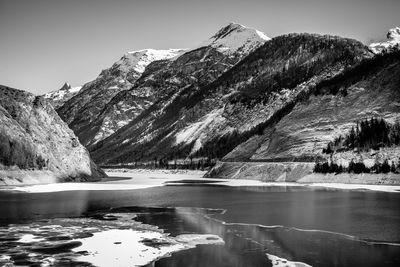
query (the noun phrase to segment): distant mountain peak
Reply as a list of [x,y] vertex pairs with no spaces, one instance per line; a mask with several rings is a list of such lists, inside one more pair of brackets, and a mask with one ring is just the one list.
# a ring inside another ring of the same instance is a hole
[[58,90],[67,90],[71,89],[71,85],[67,82],[63,83],[65,84]]
[[387,34],[387,38],[390,40],[395,40],[400,41],[400,27],[397,27],[390,29]]
[[236,52],[241,51],[247,52],[254,49],[254,47],[259,45],[271,39],[267,35],[260,31],[252,28],[247,27],[237,23],[231,22],[226,26],[222,28],[215,34],[210,38],[202,43],[198,47],[209,46],[216,48],[221,52],[227,54],[232,54]]
[[63,104],[78,93],[81,90],[82,86],[73,87],[67,82],[65,82],[63,86],[60,89],[44,94],[44,98],[50,100],[53,106],[53,107],[57,108]]
[[380,53],[385,50],[390,49],[396,46],[399,46],[400,44],[400,27],[395,27],[391,29],[390,29],[387,34],[386,36],[388,40],[384,42],[379,42],[370,44],[370,49],[375,53]]

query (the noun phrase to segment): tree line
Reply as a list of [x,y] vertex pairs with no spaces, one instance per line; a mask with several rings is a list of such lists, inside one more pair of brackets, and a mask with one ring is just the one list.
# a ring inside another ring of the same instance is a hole
[[352,150],[356,149],[359,151],[368,151],[371,149],[377,150],[381,147],[386,147],[394,145],[400,145],[400,124],[398,121],[392,125],[388,123],[382,118],[372,118],[363,120],[357,123],[355,127],[353,126],[348,134],[343,136],[341,135],[332,142],[327,143],[327,148],[323,149],[323,153],[329,154],[336,152]]
[[[364,151],[368,151],[371,149],[377,150],[382,147],[396,146],[400,145],[400,124],[398,121],[391,125],[382,118],[371,118],[356,122],[356,125],[351,128],[350,132],[346,135],[335,138],[333,142],[329,142],[326,148],[323,149],[323,153],[332,155],[335,152],[355,150],[359,152]],[[314,169],[314,172],[319,173],[341,173],[345,172],[352,173],[400,173],[400,158],[397,165],[392,161],[390,165],[387,159],[382,163],[377,162],[371,167],[366,167],[364,163],[351,161],[348,167],[344,167],[335,163],[323,162],[316,162]]]
[[212,168],[216,164],[216,160],[208,158],[196,159],[190,158],[186,160],[168,160],[164,158],[157,159],[156,156],[153,161],[143,162],[138,161],[140,160],[135,160],[133,164],[104,165],[100,167],[106,168],[115,169],[121,168],[134,169],[158,169],[181,170],[204,170]]
[[366,167],[363,162],[354,162],[353,160],[350,162],[348,167],[344,167],[335,163],[323,162],[324,163],[317,162],[314,167],[314,173],[353,173],[357,174],[364,173],[377,173],[375,174],[384,173],[390,173],[388,172],[396,173],[400,173],[400,158],[397,166],[393,160],[390,165],[387,159],[382,163],[377,162],[371,167]]

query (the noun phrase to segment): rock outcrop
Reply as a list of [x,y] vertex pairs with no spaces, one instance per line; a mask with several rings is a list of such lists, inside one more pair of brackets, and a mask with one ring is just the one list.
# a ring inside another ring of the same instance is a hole
[[23,91],[0,85],[0,183],[45,183],[63,181],[95,181],[107,175],[93,163],[87,150],[81,145],[71,129],[63,122],[49,102],[42,97]]

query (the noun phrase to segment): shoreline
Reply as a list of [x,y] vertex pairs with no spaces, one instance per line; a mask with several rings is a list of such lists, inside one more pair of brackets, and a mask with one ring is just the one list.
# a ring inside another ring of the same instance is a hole
[[306,182],[306,179],[301,179],[296,182],[278,181],[272,182],[267,182],[258,180],[246,179],[208,178],[204,178],[205,171],[177,170],[139,170],[114,170],[113,171],[105,170],[109,177],[98,182],[79,182],[55,183],[28,185],[18,185],[0,186],[0,191],[8,191],[28,193],[45,193],[69,191],[97,191],[120,190],[129,190],[146,189],[155,187],[170,186],[199,185],[237,187],[297,187],[320,188],[336,190],[364,190],[394,193],[400,193],[400,185],[350,183],[330,182]]
[[363,173],[359,174],[349,173],[341,173],[337,174],[333,173],[322,174],[322,173],[313,173],[314,163],[306,162],[218,162],[213,169],[206,173],[205,177],[216,178],[255,180],[265,182],[282,182],[309,183],[361,184],[370,185],[396,185],[400,186],[400,174],[394,173],[379,174]]

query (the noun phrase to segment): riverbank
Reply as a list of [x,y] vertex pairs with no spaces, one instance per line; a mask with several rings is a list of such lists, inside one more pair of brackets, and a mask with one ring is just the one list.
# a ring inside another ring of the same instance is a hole
[[328,188],[338,190],[369,190],[385,192],[400,192],[400,185],[374,184],[358,183],[344,183],[339,181],[346,179],[339,176],[337,180],[330,180],[333,182],[326,182],[327,177],[320,177],[312,175],[305,176],[296,182],[280,181],[266,181],[251,179],[242,179],[236,178],[232,179],[226,178],[205,178],[206,171],[174,170],[145,170],[131,169],[129,170],[121,169],[119,170],[105,170],[109,177],[98,182],[90,182],[78,183],[74,182],[64,183],[54,183],[33,185],[15,186],[1,186],[0,190],[7,190],[31,193],[42,193],[72,191],[91,191],[134,190],[166,186],[194,186],[199,185],[216,186],[239,187],[297,187]]
[[314,183],[357,184],[368,185],[400,185],[400,174],[391,173],[383,174],[363,174],[343,173],[337,174],[333,173],[323,174],[313,172],[314,163],[306,162],[218,162],[215,167],[205,174],[205,177],[212,178],[227,178],[234,179],[255,180],[263,182],[284,182],[305,183],[309,184]]

